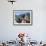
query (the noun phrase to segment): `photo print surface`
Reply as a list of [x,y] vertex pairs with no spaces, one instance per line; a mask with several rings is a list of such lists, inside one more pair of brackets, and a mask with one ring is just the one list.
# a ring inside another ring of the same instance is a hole
[[32,24],[32,10],[14,10],[13,13],[13,24]]

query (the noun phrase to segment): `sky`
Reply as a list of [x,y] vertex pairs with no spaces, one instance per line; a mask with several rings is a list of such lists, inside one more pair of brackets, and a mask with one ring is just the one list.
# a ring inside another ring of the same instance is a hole
[[16,15],[20,16],[18,15],[23,14],[29,11],[16,11]]

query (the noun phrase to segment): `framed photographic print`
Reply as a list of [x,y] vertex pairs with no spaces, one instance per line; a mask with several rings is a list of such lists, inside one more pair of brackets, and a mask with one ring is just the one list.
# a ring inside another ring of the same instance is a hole
[[13,22],[14,26],[16,23],[17,25],[20,24],[31,24],[32,26],[32,10],[13,10]]

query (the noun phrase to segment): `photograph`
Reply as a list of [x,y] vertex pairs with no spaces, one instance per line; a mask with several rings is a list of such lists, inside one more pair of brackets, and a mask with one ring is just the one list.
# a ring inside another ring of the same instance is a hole
[[32,24],[32,10],[14,10],[13,13],[13,24]]

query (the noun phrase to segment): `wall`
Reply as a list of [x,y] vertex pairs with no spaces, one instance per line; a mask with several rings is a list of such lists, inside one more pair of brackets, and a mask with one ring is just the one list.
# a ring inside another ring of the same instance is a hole
[[[15,38],[16,38],[18,33],[20,32],[24,32],[30,34],[31,36],[30,37],[34,40],[38,40],[36,41],[44,40],[42,41],[46,40],[46,1],[44,0],[17,0],[16,3],[13,4],[13,5],[9,2],[6,0],[0,0],[0,41],[5,40],[12,40],[10,39],[15,40]],[[14,26],[13,23],[13,10],[18,10],[21,9],[19,10],[23,9],[21,10],[26,9],[31,10],[29,9],[33,10],[33,25],[31,26]]]

